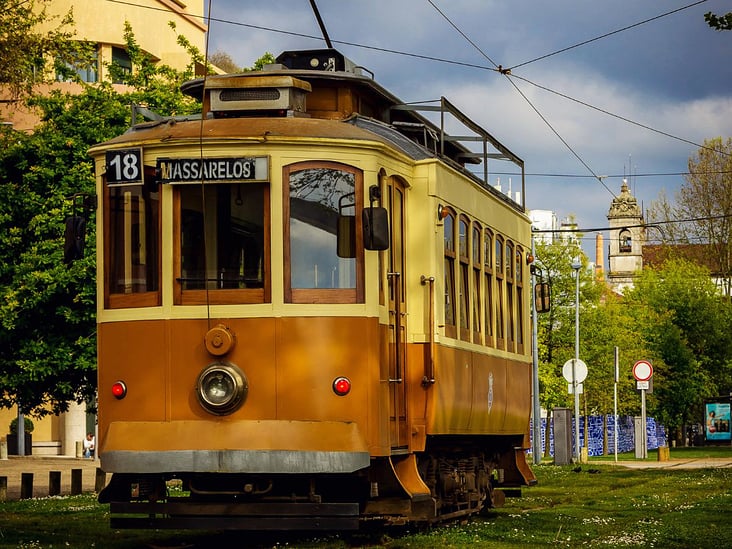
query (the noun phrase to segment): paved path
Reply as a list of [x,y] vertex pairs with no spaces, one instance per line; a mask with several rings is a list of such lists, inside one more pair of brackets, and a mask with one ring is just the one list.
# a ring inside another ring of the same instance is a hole
[[[667,461],[654,461],[650,460],[638,461],[618,461],[617,465],[630,468],[653,468],[676,469],[722,468],[728,468],[732,467],[732,458],[704,458],[686,459],[687,458],[676,459],[672,458]],[[615,464],[614,461],[595,462],[601,464]]]
[[[99,464],[99,460],[58,456],[48,457],[24,456],[9,456],[8,460],[0,460],[0,477],[7,477],[7,500],[16,500],[20,498],[22,473],[33,473],[33,498],[47,497],[49,493],[49,471],[61,471],[61,495],[68,495],[71,491],[71,485],[72,469],[82,469],[82,492],[93,492],[95,488],[96,471]],[[106,475],[109,481],[110,475]]]

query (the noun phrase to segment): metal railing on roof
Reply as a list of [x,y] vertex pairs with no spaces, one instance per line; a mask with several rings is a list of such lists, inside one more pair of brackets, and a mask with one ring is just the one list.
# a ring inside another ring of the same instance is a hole
[[[393,105],[392,110],[419,112],[438,112],[440,116],[439,128],[428,120],[422,117],[424,145],[428,144],[428,136],[432,137],[439,148],[435,152],[446,158],[450,159],[464,169],[465,162],[482,163],[483,170],[482,185],[487,188],[493,189],[489,181],[489,173],[488,160],[510,161],[521,169],[521,194],[520,201],[515,201],[525,210],[525,178],[524,161],[512,152],[491,134],[473,121],[445,98],[441,96],[439,105],[409,104]],[[471,133],[464,135],[452,135],[447,133],[446,126],[448,115],[452,117]],[[482,143],[482,151],[473,151],[466,143]],[[416,128],[420,123],[394,122],[396,127],[412,126]],[[456,147],[450,154],[446,153],[446,144],[452,144]],[[478,178],[474,173],[467,170],[474,177]]]

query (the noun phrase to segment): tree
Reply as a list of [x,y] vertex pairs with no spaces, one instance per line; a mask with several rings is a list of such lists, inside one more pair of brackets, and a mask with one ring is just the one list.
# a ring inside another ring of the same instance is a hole
[[[88,66],[92,61],[91,49],[87,44],[73,40],[73,15],[71,11],[58,21],[47,14],[46,7],[52,0],[0,0],[0,83],[5,84],[10,95],[10,100],[16,100],[20,97],[31,92],[36,84],[51,81],[60,73],[66,78],[73,77],[76,73],[70,67]],[[52,26],[51,30],[41,32],[39,28]]]
[[[575,299],[576,281],[571,264],[573,258],[579,258],[583,266],[579,269],[580,279],[580,326],[583,321],[583,311],[596,305],[601,292],[587,266],[587,259],[582,252],[577,239],[556,239],[551,243],[537,242],[535,248],[537,264],[542,271],[543,279],[549,282],[551,295],[551,310],[547,313],[540,315],[537,328],[538,336],[538,353],[541,403],[547,409],[569,405],[572,397],[567,394],[567,384],[562,375],[562,367],[565,361],[574,357],[575,313]],[[584,342],[580,339],[581,358]]]
[[732,30],[732,11],[724,15],[717,15],[711,12],[707,12],[704,16],[705,20],[710,27],[720,31],[723,30]]
[[208,56],[208,61],[213,65],[221,69],[227,73],[232,74],[242,72],[242,70],[228,53],[221,51],[217,51]]
[[625,298],[628,306],[637,318],[650,319],[640,323],[644,330],[644,336],[660,361],[654,364],[654,414],[672,430],[678,430],[684,423],[695,423],[703,416],[702,405],[704,398],[728,393],[732,387],[732,335],[732,308],[729,301],[720,297],[706,267],[681,259],[669,259],[658,270],[645,269]]
[[662,242],[675,246],[681,252],[679,245],[693,245],[703,252],[698,257],[714,270],[720,281],[725,295],[732,296],[732,139],[719,137],[704,141],[703,147],[688,161],[689,172],[676,196],[676,203],[671,205],[663,194],[653,203],[649,213],[649,223],[658,229]]
[[[93,167],[86,151],[93,145],[123,133],[130,125],[131,113],[130,104],[143,103],[163,115],[187,113],[199,109],[194,100],[181,94],[178,86],[182,81],[193,76],[192,68],[181,73],[163,65],[152,64],[137,45],[128,24],[124,34],[134,69],[126,82],[134,88],[128,93],[118,93],[109,83],[83,85],[79,94],[53,92],[46,96],[31,93],[26,101],[42,113],[42,120],[31,135],[5,127],[0,133],[0,326],[0,397],[0,407],[19,405],[24,413],[37,416],[66,410],[69,401],[91,401],[96,388],[96,335],[95,331],[96,293],[94,257],[95,215],[91,210],[86,236],[87,255],[68,266],[63,263],[64,219],[74,211],[72,196],[78,193],[95,194]],[[195,52],[189,51],[192,55],[191,68],[196,61]]]

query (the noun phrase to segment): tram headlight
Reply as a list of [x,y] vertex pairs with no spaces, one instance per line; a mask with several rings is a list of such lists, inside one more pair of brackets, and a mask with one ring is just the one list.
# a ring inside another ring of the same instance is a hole
[[236,365],[226,362],[217,362],[208,366],[199,374],[196,385],[196,391],[200,403],[208,412],[218,415],[224,415],[232,413],[240,407],[246,399],[248,391],[248,382],[246,376]]

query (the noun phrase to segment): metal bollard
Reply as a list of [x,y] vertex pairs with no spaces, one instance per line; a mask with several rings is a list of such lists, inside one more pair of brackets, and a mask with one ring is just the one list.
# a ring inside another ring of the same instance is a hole
[[21,488],[20,499],[31,499],[33,496],[33,481],[34,473],[21,473]]
[[61,491],[61,471],[49,471],[49,496],[53,496],[60,495]]
[[99,493],[105,487],[106,483],[106,473],[99,467],[96,468],[95,487],[95,492]]
[[83,458],[83,441],[76,441],[75,446],[75,450],[76,458]]
[[71,495],[78,495],[82,493],[82,469],[71,469]]
[[8,455],[7,442],[6,440],[0,440],[0,460],[6,460],[8,459]]

